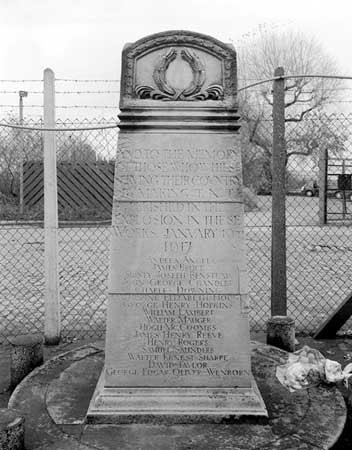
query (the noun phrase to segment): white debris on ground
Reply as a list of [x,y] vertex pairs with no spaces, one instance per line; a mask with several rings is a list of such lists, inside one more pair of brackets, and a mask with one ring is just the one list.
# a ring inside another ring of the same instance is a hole
[[319,351],[308,346],[304,346],[303,348],[289,355],[289,358],[286,364],[277,367],[276,371],[276,375],[282,385],[288,388],[292,392],[299,389],[306,388],[317,385],[321,382],[334,383],[343,381],[348,388],[348,380],[352,375],[352,363],[348,364],[343,370],[340,363],[325,358]]

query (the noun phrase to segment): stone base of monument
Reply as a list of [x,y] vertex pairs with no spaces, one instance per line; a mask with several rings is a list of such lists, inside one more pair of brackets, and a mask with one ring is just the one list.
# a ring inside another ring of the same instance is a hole
[[178,388],[104,388],[104,370],[103,370],[90,404],[87,414],[87,422],[92,424],[143,423],[183,423],[220,422],[224,419],[231,417],[241,420],[251,420],[258,422],[258,417],[267,418],[267,411],[254,378],[252,378],[252,386],[248,388]]
[[344,427],[346,418],[346,408],[342,395],[335,386],[321,385],[291,393],[279,383],[275,375],[277,365],[285,363],[289,353],[264,344],[252,343],[252,371],[268,410],[268,419],[264,424],[259,416],[256,423],[238,421],[232,416],[217,423],[172,424],[146,423],[114,424],[87,424],[87,411],[104,365],[104,343],[94,343],[62,354],[50,360],[35,370],[18,385],[9,402],[9,407],[19,410],[26,416],[25,449],[66,450],[126,450],[134,449],[153,450],[200,450],[229,449],[233,450],[284,449],[326,450],[332,448],[338,439]]

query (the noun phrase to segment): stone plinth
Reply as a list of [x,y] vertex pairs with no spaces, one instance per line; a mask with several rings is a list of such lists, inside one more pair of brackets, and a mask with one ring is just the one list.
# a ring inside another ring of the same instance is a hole
[[243,222],[242,174],[236,94],[236,55],[233,48],[209,37],[189,32],[169,32],[151,36],[126,46],[123,54],[120,109],[120,131],[115,171],[105,368],[102,374],[88,412],[88,421],[126,423],[133,421],[153,421],[155,417],[178,422],[216,420],[230,416],[267,416],[266,409],[251,373],[249,342],[247,269]]
[[[227,420],[223,423],[159,424],[155,415],[155,423],[111,424],[86,424],[86,411],[104,363],[104,353],[99,351],[102,343],[93,343],[81,348],[72,349],[48,361],[20,384],[10,399],[9,406],[13,408],[20,408],[26,417],[26,428],[31,431],[26,434],[26,449],[50,450],[129,450],[133,449],[154,450],[201,450],[228,449],[234,450],[285,449],[325,450],[333,448],[343,429],[346,419],[346,407],[343,397],[335,385],[321,385],[300,390],[292,393],[280,384],[276,376],[276,367],[287,362],[289,354],[279,349],[254,342],[251,355],[253,373],[268,408],[269,419],[258,426],[257,420],[241,422],[234,418]],[[339,448],[349,448],[347,439],[345,447],[339,441]]]

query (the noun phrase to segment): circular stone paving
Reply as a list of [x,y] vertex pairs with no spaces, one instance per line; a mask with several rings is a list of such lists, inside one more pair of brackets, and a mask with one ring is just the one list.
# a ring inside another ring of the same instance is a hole
[[79,450],[217,450],[248,450],[329,449],[336,442],[342,431],[346,420],[346,408],[341,394],[335,386],[320,386],[291,393],[279,383],[275,374],[277,366],[286,362],[288,354],[276,348],[257,343],[252,344],[252,369],[269,414],[269,420],[261,423],[241,423],[229,420],[219,424],[214,423],[166,425],[148,424],[108,425],[90,425],[85,423],[86,412],[104,363],[104,355],[102,343],[95,343],[70,351],[52,359],[31,373],[15,390],[10,400],[9,407],[23,411],[26,415],[26,449],[31,450],[41,446],[46,449]]

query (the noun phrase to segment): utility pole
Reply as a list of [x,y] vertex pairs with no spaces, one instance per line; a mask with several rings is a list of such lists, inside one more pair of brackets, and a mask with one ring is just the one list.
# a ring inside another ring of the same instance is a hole
[[[23,130],[19,130],[19,135],[20,157],[20,167],[19,174],[20,178],[19,182],[20,184],[19,189],[20,187],[19,202],[20,214],[23,214],[24,207],[23,206],[23,173],[24,153],[24,149]],[[23,124],[23,98],[28,96],[28,92],[26,91],[20,90],[19,93],[19,125],[22,126]]]

